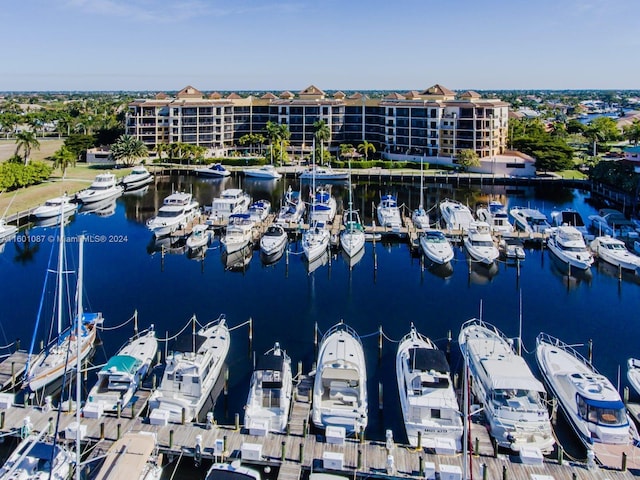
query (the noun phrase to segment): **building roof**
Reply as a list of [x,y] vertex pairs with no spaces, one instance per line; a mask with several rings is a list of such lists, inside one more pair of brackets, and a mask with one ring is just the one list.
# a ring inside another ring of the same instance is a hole
[[161,92],[159,92],[153,97],[157,100],[164,100],[168,98],[168,97],[165,93]]
[[326,93],[314,85],[311,85],[299,92],[300,97],[301,96],[311,96],[324,97]]
[[207,97],[210,99],[221,99],[222,97],[220,93],[218,92],[213,92]]
[[362,93],[358,92],[357,92],[347,97],[350,99],[358,99],[367,98]]
[[346,95],[345,93],[341,91],[338,91],[333,94],[333,96],[334,98],[339,99],[343,99],[347,96]]
[[279,98],[274,94],[270,92],[268,92],[266,93],[259,98],[264,99],[269,99],[271,100]]
[[406,97],[396,92],[392,92],[384,97],[385,99],[392,100],[402,100]]
[[241,99],[242,97],[236,93],[234,92],[232,92],[225,98],[230,99]]
[[283,91],[279,96],[280,98],[285,99],[289,99],[294,97],[294,95],[292,92],[288,91]]
[[204,96],[203,92],[200,91],[191,86],[186,86],[181,90],[177,93],[176,97],[181,99],[188,98],[203,98]]
[[445,87],[438,84],[436,84],[421,92],[421,95],[425,95],[446,96],[455,96],[455,92]]
[[637,146],[627,147],[623,149],[624,153],[639,154],[640,154],[640,146],[636,145]]
[[407,99],[415,99],[420,98],[420,94],[419,92],[415,90],[411,90],[404,95]]
[[480,98],[481,96],[478,92],[470,90],[465,92],[459,95],[459,98],[470,98],[468,99],[474,98],[472,99]]

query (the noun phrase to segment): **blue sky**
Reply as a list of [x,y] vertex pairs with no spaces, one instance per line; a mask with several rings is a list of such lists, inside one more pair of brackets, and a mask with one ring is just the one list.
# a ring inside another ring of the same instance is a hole
[[7,1],[0,12],[0,90],[177,90],[189,84],[203,90],[300,90],[312,83],[323,89],[422,89],[438,82],[452,89],[640,89],[639,34],[640,0],[315,0],[35,0]]

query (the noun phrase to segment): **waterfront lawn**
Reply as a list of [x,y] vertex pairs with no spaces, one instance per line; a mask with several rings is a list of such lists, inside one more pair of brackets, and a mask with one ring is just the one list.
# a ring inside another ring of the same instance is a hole
[[583,180],[588,178],[588,175],[585,174],[577,170],[570,169],[572,170],[565,170],[557,172],[556,173],[560,176],[565,179],[572,179]]

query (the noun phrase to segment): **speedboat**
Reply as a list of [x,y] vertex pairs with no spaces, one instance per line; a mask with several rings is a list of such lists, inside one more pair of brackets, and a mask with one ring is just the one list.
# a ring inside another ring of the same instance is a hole
[[499,244],[499,250],[507,260],[524,260],[526,255],[523,244],[521,240],[517,238],[507,237],[501,237]]
[[638,238],[638,234],[634,223],[626,218],[623,213],[617,210],[604,208],[599,210],[598,215],[592,215],[588,217],[591,222],[592,229],[599,235],[608,235],[616,237],[624,237],[632,239]]
[[484,413],[489,424],[489,432],[499,445],[517,452],[524,448],[537,449],[544,453],[550,453],[555,442],[546,403],[544,386],[535,378],[524,359],[514,351],[512,341],[506,337],[495,326],[477,319],[471,319],[463,324],[458,339],[460,348],[472,378],[472,390],[484,408]]
[[396,197],[390,194],[388,194],[383,196],[376,210],[378,222],[381,227],[389,228],[395,230],[396,230],[402,227],[402,223],[401,216]]
[[143,187],[153,182],[153,177],[151,173],[142,165],[138,165],[133,168],[130,173],[123,178],[121,182],[125,190],[125,191],[129,191],[138,189]]
[[365,234],[364,227],[362,226],[358,212],[350,208],[343,214],[343,222],[344,228],[340,233],[340,244],[343,250],[348,257],[353,257],[363,250],[365,245]]
[[545,215],[536,209],[516,206],[512,208],[509,212],[514,219],[516,228],[522,231],[530,234],[535,233],[546,233],[551,227]]
[[265,221],[271,211],[271,203],[267,200],[263,199],[252,203],[248,208],[248,212],[252,220],[257,223]]
[[220,239],[227,253],[232,253],[237,251],[248,245],[253,241],[253,228],[255,223],[249,214],[243,213],[245,214],[232,214],[229,218],[229,222],[226,228],[226,234]]
[[439,230],[433,229],[427,229],[420,235],[420,244],[424,254],[428,259],[435,263],[440,265],[449,263],[454,257],[454,252],[450,243],[444,233]]
[[[0,468],[0,480],[21,480],[25,479],[42,480],[48,479],[55,480],[68,480],[72,473],[72,466],[75,461],[75,455],[66,447],[45,438],[48,432],[46,428],[39,433],[31,433],[23,439],[15,450]],[[25,421],[29,423],[30,419],[26,416]]]
[[293,386],[292,380],[291,359],[276,341],[273,348],[258,358],[257,365],[251,379],[249,393],[245,410],[245,426],[249,431],[258,430],[262,432],[285,432],[289,417],[289,408],[291,403]]
[[119,405],[122,410],[128,405],[138,387],[147,374],[156,354],[158,344],[153,326],[147,331],[143,332],[129,340],[98,372],[98,381],[89,392],[87,402],[84,407],[84,415],[88,416],[89,411],[95,412],[99,415],[103,412],[109,412],[116,411]]
[[[603,460],[607,453],[607,444],[630,445],[637,437],[637,431],[627,415],[625,407],[616,389],[606,377],[598,372],[592,364],[573,348],[556,338],[541,332],[536,339],[536,358],[539,369],[550,391],[556,398],[575,432],[586,448],[592,450],[597,458]],[[615,462],[619,463],[620,453],[617,452]]]
[[601,259],[617,267],[634,271],[640,270],[640,257],[630,252],[623,241],[612,237],[608,236],[597,236],[590,244],[591,250]]
[[200,248],[204,247],[208,245],[211,239],[211,231],[208,225],[204,224],[196,224],[193,228],[191,233],[186,241],[186,245],[188,249],[192,250],[196,250]]
[[484,222],[488,223],[491,228],[491,231],[500,234],[511,233],[513,232],[513,228],[508,219],[508,214],[502,203],[498,201],[491,201],[487,207],[478,208],[477,215],[478,220]]
[[491,230],[489,224],[485,222],[471,222],[467,235],[464,239],[464,244],[468,252],[473,259],[487,265],[492,264],[499,256],[499,251],[495,244],[491,235]]
[[88,189],[83,190],[76,194],[76,199],[83,203],[90,203],[103,200],[120,195],[124,191],[124,187],[117,184],[117,180],[115,175],[111,173],[101,173],[96,176],[93,182]]
[[576,210],[569,208],[561,210],[555,210],[551,212],[551,225],[556,227],[564,225],[573,226],[584,236],[588,234],[586,226],[581,215]]
[[153,418],[155,409],[168,413],[169,421],[181,423],[184,415],[184,421],[188,422],[197,418],[200,411],[208,397],[220,373],[229,349],[230,341],[229,331],[223,314],[218,320],[209,323],[201,328],[186,340],[183,345],[177,345],[171,353],[166,357],[166,365],[160,385],[151,395],[149,399],[149,406]]
[[155,432],[140,431],[136,432],[126,432],[123,437],[115,441],[106,453],[104,462],[93,480],[126,479],[131,480],[160,480],[162,472],[162,456],[158,452],[156,436]]
[[228,220],[230,215],[247,212],[251,201],[251,197],[240,189],[224,189],[219,198],[214,198],[210,207],[206,209],[209,213],[207,224],[214,224]]
[[288,238],[284,228],[280,225],[276,224],[268,227],[267,231],[263,235],[260,240],[260,251],[266,256],[271,258],[276,257],[280,257],[287,245]]
[[587,270],[593,263],[593,257],[587,248],[582,235],[575,227],[567,226],[559,226],[551,230],[551,234],[547,242],[548,249],[561,261],[573,267],[583,270]]
[[457,451],[461,451],[461,439],[463,432],[462,418],[450,375],[450,368],[443,352],[437,348],[431,340],[417,332],[413,324],[409,333],[400,340],[396,356],[396,375],[405,428],[410,445],[415,447],[419,444],[418,440],[419,434],[423,440],[434,442],[438,439],[445,438],[454,442]]
[[152,231],[156,238],[162,237],[170,234],[179,229],[185,228],[188,223],[199,215],[198,202],[194,200],[191,193],[181,192],[175,192],[165,198],[161,207],[159,208],[157,216],[152,218],[147,221],[147,228]]
[[315,178],[316,180],[331,181],[339,181],[348,180],[349,176],[349,172],[335,171],[330,167],[316,166],[314,165],[309,169],[301,173],[299,178],[303,180],[309,180]]
[[264,165],[258,168],[251,168],[243,170],[246,177],[269,180],[279,179],[283,176],[275,168],[273,165]]
[[289,186],[287,191],[284,196],[284,202],[280,209],[276,218],[275,223],[282,225],[286,227],[292,224],[298,224],[303,218],[306,207],[305,203],[301,201],[299,192],[292,190],[291,186]]
[[17,226],[7,224],[4,218],[0,218],[0,243],[7,241],[12,238],[16,234],[18,230]]
[[640,359],[629,358],[627,362],[627,378],[629,382],[637,394],[640,395]]
[[354,330],[341,322],[326,332],[322,339],[319,351],[313,390],[312,413],[312,420],[315,426],[323,430],[330,426],[344,428],[346,434],[358,433],[366,428],[368,420],[367,403],[366,367],[364,353],[360,338]]
[[324,224],[320,222],[316,222],[311,225],[309,229],[304,232],[302,238],[302,245],[304,254],[308,261],[308,262],[312,262],[326,252],[329,246],[330,232],[326,229]]
[[239,460],[231,463],[214,463],[209,469],[205,477],[205,480],[261,480],[260,472],[254,469],[242,466]]
[[61,212],[66,217],[74,213],[77,207],[77,204],[71,202],[71,198],[65,195],[60,197],[57,197],[46,200],[44,204],[36,208],[32,213],[33,216],[38,219],[47,219],[60,216]]
[[474,221],[473,217],[469,208],[458,201],[450,200],[447,199],[440,202],[439,206],[442,218],[443,219],[445,228],[449,230],[461,230],[465,231],[469,229],[470,224]]
[[195,170],[196,175],[217,178],[221,178],[230,176],[230,172],[223,165],[219,163],[214,163],[209,166],[205,167],[197,168]]
[[334,220],[336,213],[337,205],[336,201],[328,190],[322,187],[320,187],[314,194],[310,205],[309,216],[309,223],[317,222],[326,223],[330,223]]

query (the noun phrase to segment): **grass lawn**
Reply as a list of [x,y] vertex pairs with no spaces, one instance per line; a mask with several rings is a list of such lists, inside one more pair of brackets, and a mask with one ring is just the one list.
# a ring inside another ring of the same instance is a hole
[[564,171],[555,172],[560,176],[565,179],[576,179],[581,180],[586,179],[589,177],[587,175],[577,170],[562,170]]
[[[30,160],[43,160],[48,157],[49,157],[63,145],[64,139],[48,138],[45,139],[39,138],[40,145],[40,149],[33,149],[30,156]],[[6,161],[8,159],[15,153],[16,147],[16,142],[12,139],[2,139],[0,142],[0,162]]]

